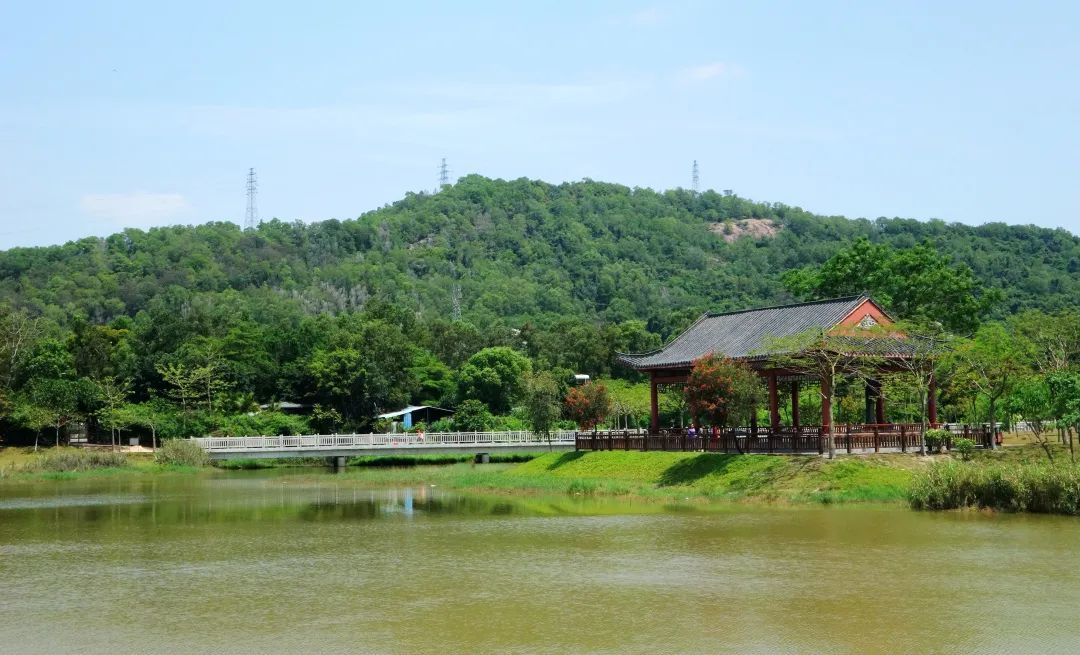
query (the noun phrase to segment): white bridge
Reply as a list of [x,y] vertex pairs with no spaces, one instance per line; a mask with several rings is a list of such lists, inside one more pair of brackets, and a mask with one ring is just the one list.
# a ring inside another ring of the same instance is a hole
[[205,437],[192,439],[214,459],[328,457],[343,457],[365,455],[472,454],[502,452],[553,450],[573,450],[575,446],[575,431],[558,431],[546,436],[526,431],[504,432],[460,432],[419,434],[415,433],[222,437]]

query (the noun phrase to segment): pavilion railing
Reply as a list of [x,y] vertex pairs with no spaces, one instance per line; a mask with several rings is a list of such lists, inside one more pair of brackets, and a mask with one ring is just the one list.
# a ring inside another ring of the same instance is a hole
[[[707,427],[699,434],[690,435],[687,429],[673,428],[651,433],[645,430],[602,430],[575,433],[575,447],[580,450],[694,451],[728,453],[823,453],[828,450],[827,433],[819,426],[782,427],[775,430],[759,427],[739,427],[714,431]],[[919,452],[921,443],[922,424],[844,424],[835,426],[832,431],[834,451],[842,452]],[[926,426],[946,429],[952,436],[945,440],[945,448],[952,449],[954,439],[961,437],[970,439],[983,448],[989,448],[994,435],[988,426],[976,426],[939,424]]]

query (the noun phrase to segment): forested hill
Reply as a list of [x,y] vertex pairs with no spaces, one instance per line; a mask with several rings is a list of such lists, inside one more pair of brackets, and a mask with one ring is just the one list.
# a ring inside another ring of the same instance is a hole
[[229,223],[125,231],[104,239],[90,238],[48,248],[18,248],[0,253],[0,300],[66,324],[80,315],[97,324],[145,311],[178,311],[192,302],[259,307],[259,311],[307,314],[348,312],[377,297],[428,319],[460,317],[477,325],[549,324],[567,316],[616,324],[629,319],[648,320],[650,329],[665,336],[705,309],[719,310],[791,301],[780,280],[785,271],[822,262],[857,237],[902,248],[928,241],[941,253],[969,266],[985,286],[1002,290],[1004,300],[993,311],[1000,316],[1026,308],[1054,309],[1077,304],[1080,294],[1080,238],[1066,231],[996,223],[978,226],[901,219],[853,220],[711,192],[655,191],[590,181],[553,185],[530,180],[501,181],[472,175],[435,194],[411,194],[399,202],[346,221],[330,220],[308,225],[270,221],[249,232]]

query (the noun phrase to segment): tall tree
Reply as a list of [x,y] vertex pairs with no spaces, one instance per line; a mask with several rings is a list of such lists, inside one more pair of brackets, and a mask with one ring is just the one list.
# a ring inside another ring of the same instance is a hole
[[976,280],[970,267],[940,254],[928,243],[904,249],[898,249],[862,238],[837,253],[819,267],[796,270],[783,275],[784,283],[791,292],[807,299],[816,299],[868,293],[892,312],[903,318],[923,322],[939,322],[948,330],[961,333],[971,333],[999,299],[1001,294],[986,288]]
[[[1008,332],[1003,324],[991,323],[981,327],[972,338],[959,341],[949,357],[957,383],[970,389],[986,398],[988,403],[991,431],[997,430],[997,411],[999,402],[1031,369],[1027,366],[1030,356],[1026,349],[1027,344]],[[992,446],[995,440],[991,439]]]
[[474,399],[482,401],[494,412],[498,414],[507,412],[514,401],[518,399],[526,376],[532,369],[530,360],[524,355],[508,347],[500,346],[485,349],[471,356],[458,372],[458,392],[461,399]]
[[867,339],[844,334],[838,334],[816,329],[786,337],[768,340],[762,350],[768,354],[771,365],[814,377],[820,380],[819,391],[823,407],[828,406],[829,429],[825,433],[828,455],[830,459],[835,457],[835,421],[837,405],[836,391],[838,379],[843,375],[866,378],[866,367],[874,365],[867,357]]
[[560,389],[558,384],[551,374],[546,372],[534,372],[526,376],[522,398],[522,408],[533,432],[546,439],[550,443],[552,429],[559,417],[561,410],[559,401],[560,395]]

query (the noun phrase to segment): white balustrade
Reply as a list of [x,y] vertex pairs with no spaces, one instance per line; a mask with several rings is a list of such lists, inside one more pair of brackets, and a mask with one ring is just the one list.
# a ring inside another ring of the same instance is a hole
[[485,446],[502,447],[517,445],[573,445],[575,441],[575,431],[557,431],[546,437],[527,431],[509,431],[505,432],[471,432],[425,433],[422,438],[418,433],[376,434],[264,436],[229,437],[204,437],[191,440],[209,452],[230,452],[280,449],[313,451],[350,449],[359,450],[374,450],[408,448],[420,450],[432,448]]

